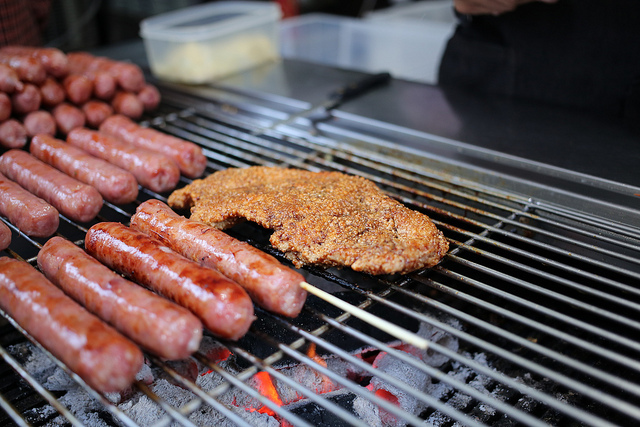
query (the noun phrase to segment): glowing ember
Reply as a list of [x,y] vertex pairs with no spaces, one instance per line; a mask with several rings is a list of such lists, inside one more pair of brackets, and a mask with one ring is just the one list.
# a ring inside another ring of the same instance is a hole
[[[282,406],[283,404],[272,380],[270,375],[267,372],[263,371],[258,373],[254,377],[258,390],[262,395],[278,405],[278,406]],[[263,405],[260,409],[251,408],[247,408],[251,411],[257,411],[260,413],[264,413],[271,416],[275,416],[275,412],[266,406]]]

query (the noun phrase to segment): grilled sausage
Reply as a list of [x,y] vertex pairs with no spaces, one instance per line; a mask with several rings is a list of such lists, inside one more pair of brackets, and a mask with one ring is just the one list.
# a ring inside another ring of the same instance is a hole
[[116,91],[117,87],[117,83],[115,79],[109,73],[97,70],[99,71],[91,72],[84,74],[88,77],[93,81],[94,89],[94,94],[96,98],[104,100],[110,100],[114,95]]
[[47,107],[53,107],[65,101],[66,94],[63,86],[59,82],[59,81],[49,76],[42,84],[40,88],[42,104]]
[[94,56],[86,52],[71,52],[67,56],[72,68],[84,70],[82,72],[91,71],[101,71],[110,74],[116,81],[119,87],[126,91],[135,92],[139,92],[143,87],[145,83],[144,75],[141,69],[137,65],[120,61],[113,60],[103,57]]
[[0,52],[0,63],[5,64],[14,69],[19,79],[24,82],[32,83],[37,85],[42,83],[46,79],[47,73],[42,63],[38,59],[25,55],[20,55],[4,52]]
[[116,204],[130,203],[138,197],[138,184],[133,174],[99,158],[92,156],[83,150],[47,135],[37,135],[31,141],[29,149],[33,156],[74,178],[97,189],[106,200]]
[[114,113],[113,109],[110,105],[105,102],[100,101],[96,100],[91,100],[86,103],[82,105],[82,110],[85,115],[87,125],[94,128],[98,128],[100,124]]
[[114,327],[133,341],[162,358],[173,360],[187,358],[198,349],[202,336],[202,324],[190,311],[123,278],[99,262],[73,243],[61,237],[52,237],[42,248],[37,256],[38,267],[50,280],[87,309]]
[[85,116],[82,110],[68,103],[61,103],[52,110],[53,115],[59,131],[65,135],[69,133],[72,129],[84,127],[85,123]]
[[7,148],[20,148],[26,145],[27,139],[27,132],[23,124],[15,119],[9,119],[0,124],[0,146]]
[[57,230],[59,223],[59,213],[55,208],[44,200],[34,195],[0,173],[0,213],[4,216],[23,233],[33,237],[47,237],[52,235]]
[[91,80],[84,75],[76,74],[71,74],[63,79],[63,84],[67,97],[72,103],[80,105],[84,103],[90,99],[93,92],[93,84]]
[[9,227],[3,222],[0,222],[0,251],[2,251],[6,249],[10,246],[12,237],[11,231]]
[[0,92],[0,122],[4,122],[6,120],[11,116],[12,110],[12,103],[10,98],[5,92]]
[[20,80],[18,75],[15,70],[8,65],[0,62],[0,91],[7,93],[11,93],[18,90],[22,90],[23,84]]
[[113,115],[103,122],[100,127],[100,131],[121,139],[131,144],[147,149],[161,152],[171,157],[179,165],[181,173],[190,178],[195,178],[201,175],[205,171],[207,161],[200,147],[193,143],[161,132],[151,128],[146,128],[141,126],[124,116],[120,115]]
[[103,202],[101,195],[96,189],[77,180],[61,172],[22,150],[12,149],[0,156],[0,172],[24,188],[53,205],[60,213],[76,221],[83,222],[89,221],[95,217],[101,209]]
[[38,134],[55,135],[57,129],[56,122],[52,114],[47,111],[41,110],[37,110],[26,115],[23,120],[23,124],[27,134],[32,137]]
[[134,93],[122,91],[117,91],[111,102],[112,107],[117,114],[120,114],[133,119],[137,119],[141,117],[144,111],[144,106],[142,102]]
[[143,354],[136,345],[75,302],[54,285],[41,273],[26,262],[2,256],[0,260],[0,306],[16,320],[28,333],[92,387],[101,392],[110,392],[122,390],[131,384],[143,363]]
[[151,111],[157,108],[160,103],[161,99],[161,95],[159,91],[155,86],[147,83],[137,95],[138,99],[142,102],[145,111]]
[[68,61],[66,55],[61,50],[54,48],[35,47],[25,46],[7,46],[0,49],[0,53],[4,53],[17,55],[28,56],[35,58],[40,62],[47,73],[57,78],[65,77],[68,72]]
[[227,339],[236,340],[242,337],[247,331],[254,318],[252,301],[242,287],[215,270],[204,267],[179,255],[155,239],[121,224],[112,222],[102,222],[91,227],[85,236],[85,245],[87,252],[111,268],[129,276],[133,280],[150,288],[192,311],[213,334]]
[[157,192],[164,192],[175,188],[180,177],[180,171],[173,160],[162,154],[132,146],[118,139],[102,133],[84,128],[78,128],[71,131],[67,136],[67,142],[93,155],[116,165],[132,173],[140,184],[145,187]]
[[242,286],[257,304],[270,311],[290,317],[294,317],[298,315],[306,299],[306,292],[299,286],[305,280],[302,275],[282,265],[278,260],[246,243],[238,240],[215,228],[202,223],[190,220],[178,215],[167,205],[159,200],[151,199],[141,204],[131,219],[131,227],[158,239],[164,244],[186,257],[203,265],[215,268]]
[[11,96],[13,112],[17,114],[26,114],[39,109],[40,108],[42,99],[40,91],[38,87],[32,84],[24,84],[22,90],[14,92]]

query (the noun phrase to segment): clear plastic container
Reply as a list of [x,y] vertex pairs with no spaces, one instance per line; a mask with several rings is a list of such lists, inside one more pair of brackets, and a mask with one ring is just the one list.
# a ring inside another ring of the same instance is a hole
[[279,33],[277,24],[281,17],[281,10],[275,2],[225,1],[189,7],[149,18],[142,21],[140,27],[140,34],[144,41],[146,51],[152,73],[160,79],[181,83],[200,84],[242,71],[279,58],[278,37]]

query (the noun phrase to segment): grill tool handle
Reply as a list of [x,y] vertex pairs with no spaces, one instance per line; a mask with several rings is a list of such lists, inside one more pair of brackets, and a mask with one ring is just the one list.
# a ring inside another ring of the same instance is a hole
[[371,89],[388,83],[391,79],[390,73],[386,72],[366,76],[362,79],[332,91],[329,95],[330,105],[326,107],[327,111],[339,106],[343,103],[360,95]]

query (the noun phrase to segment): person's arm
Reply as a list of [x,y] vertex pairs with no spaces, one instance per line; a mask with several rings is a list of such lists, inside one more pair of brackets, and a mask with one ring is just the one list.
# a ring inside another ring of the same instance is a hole
[[558,0],[454,0],[454,6],[457,12],[468,15],[485,14],[491,14],[496,15],[511,11],[523,4],[538,1],[546,3],[554,3]]

